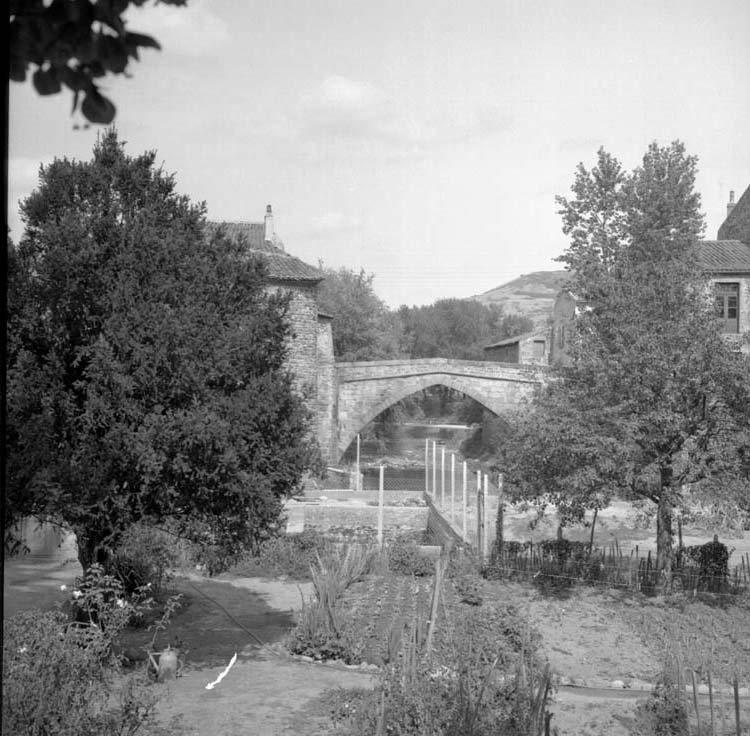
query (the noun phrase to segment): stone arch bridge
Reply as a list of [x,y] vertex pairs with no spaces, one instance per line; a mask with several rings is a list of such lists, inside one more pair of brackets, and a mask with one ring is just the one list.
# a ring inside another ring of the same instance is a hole
[[318,405],[318,439],[329,462],[337,463],[349,445],[361,429],[388,407],[416,392],[434,385],[442,385],[459,391],[475,400],[493,413],[500,414],[516,406],[542,382],[545,371],[542,366],[436,358],[430,359],[335,363],[327,373],[331,385],[327,386],[325,406]]

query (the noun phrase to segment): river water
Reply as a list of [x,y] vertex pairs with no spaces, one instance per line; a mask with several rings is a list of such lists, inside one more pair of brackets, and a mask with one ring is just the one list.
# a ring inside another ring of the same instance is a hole
[[[470,437],[475,428],[470,426],[459,424],[419,423],[404,423],[399,427],[394,435],[381,443],[375,440],[363,441],[360,446],[360,465],[363,476],[363,486],[365,490],[377,489],[379,485],[379,466],[384,465],[384,485],[385,489],[412,490],[425,490],[425,442],[429,447],[429,463],[431,469],[433,460],[433,443],[435,443],[437,463],[441,464],[443,449],[445,453],[447,467],[450,468],[450,456],[455,453],[457,465],[463,460],[459,455],[459,449],[462,443]],[[342,479],[342,485],[349,481]]]

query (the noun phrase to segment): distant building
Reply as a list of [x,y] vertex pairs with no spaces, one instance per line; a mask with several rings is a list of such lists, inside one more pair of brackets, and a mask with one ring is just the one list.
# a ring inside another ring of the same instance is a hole
[[[698,242],[698,257],[712,288],[716,314],[721,320],[723,332],[727,340],[745,352],[750,350],[747,344],[742,342],[742,335],[750,331],[750,185],[738,201],[734,202],[734,192],[730,193],[726,219],[719,229],[717,240],[706,240]],[[558,294],[553,307],[550,364],[565,365],[570,359],[567,350],[574,325],[575,316],[585,307],[579,299],[569,291],[563,290]]]
[[331,432],[321,424],[330,421],[330,412],[319,409],[319,405],[326,406],[331,402],[330,387],[333,383],[334,359],[331,322],[333,318],[318,311],[318,287],[324,276],[322,271],[287,253],[283,243],[276,233],[272,208],[268,204],[263,222],[208,222],[207,227],[209,236],[222,227],[228,237],[236,241],[244,238],[248,255],[259,256],[265,263],[268,275],[268,291],[288,291],[291,295],[288,317],[291,324],[292,337],[289,342],[287,364],[293,374],[296,388],[305,398],[318,420],[317,436],[327,437]]
[[536,333],[527,333],[504,340],[484,347],[484,359],[487,361],[523,364],[548,364],[548,338],[544,333]]

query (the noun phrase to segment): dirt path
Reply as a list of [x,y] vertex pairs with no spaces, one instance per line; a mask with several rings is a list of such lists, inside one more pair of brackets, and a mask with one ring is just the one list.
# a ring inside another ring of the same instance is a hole
[[207,690],[205,685],[217,678],[223,667],[190,671],[171,685],[169,695],[160,705],[159,714],[161,721],[168,724],[175,716],[180,726],[179,733],[200,736],[294,736],[312,736],[325,728],[325,718],[309,713],[308,703],[328,689],[339,687],[366,687],[372,685],[372,675],[327,666],[295,662],[277,657],[260,655],[256,659],[237,663],[215,689]]
[[[177,580],[177,588],[185,597],[185,604],[166,633],[167,640],[180,639],[188,649],[185,668],[181,676],[167,687],[167,695],[160,704],[158,713],[161,723],[179,723],[178,733],[199,736],[292,736],[313,736],[326,726],[323,719],[310,713],[308,703],[327,690],[338,687],[367,687],[373,684],[373,674],[354,669],[301,662],[283,654],[279,642],[293,624],[293,611],[301,606],[301,593],[309,594],[311,585],[249,578],[232,578],[221,576],[210,580],[196,576]],[[238,655],[235,663],[218,685],[207,691],[206,685],[216,680],[229,663],[234,653]],[[131,637],[130,646],[138,646],[138,634]],[[266,643],[260,647],[249,631]]]

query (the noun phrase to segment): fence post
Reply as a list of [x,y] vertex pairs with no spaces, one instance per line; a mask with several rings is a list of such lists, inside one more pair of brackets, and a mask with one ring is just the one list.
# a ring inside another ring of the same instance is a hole
[[361,484],[360,465],[360,435],[358,432],[357,436],[356,453],[356,479],[355,488],[358,492],[362,490]]
[[483,562],[484,540],[484,523],[483,516],[484,506],[483,493],[481,479],[481,471],[478,471],[477,475],[478,483],[476,499],[477,517],[477,551],[481,561]]
[[484,533],[484,546],[482,550],[482,559],[486,562],[489,557],[490,520],[489,517],[489,475],[485,473],[484,478],[483,507]]
[[437,460],[436,443],[437,442],[433,441],[433,450],[432,479],[432,493],[433,499],[436,499],[437,493],[437,484],[436,480],[437,476]]
[[504,478],[503,473],[499,473],[498,478],[498,504],[497,517],[496,534],[495,547],[499,553],[502,553],[504,542],[504,503],[503,494]]
[[378,508],[377,531],[377,537],[378,545],[382,550],[383,538],[384,489],[384,467],[381,463],[379,470],[379,493]]
[[462,535],[465,542],[467,538],[467,463],[465,460],[463,463],[462,504]]
[[454,511],[455,497],[455,454],[451,453],[451,501],[450,518],[452,524],[455,519]]
[[444,444],[441,448],[441,510],[445,511],[444,510],[445,502],[445,448]]
[[425,437],[425,467],[424,471],[425,477],[425,493],[429,495],[429,440]]

